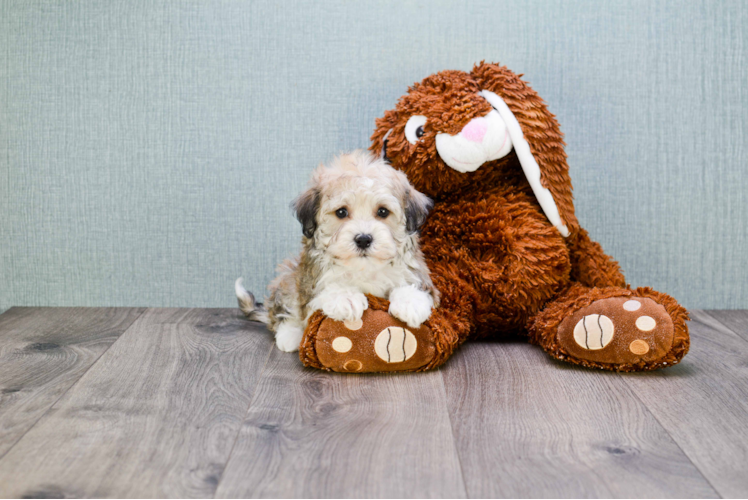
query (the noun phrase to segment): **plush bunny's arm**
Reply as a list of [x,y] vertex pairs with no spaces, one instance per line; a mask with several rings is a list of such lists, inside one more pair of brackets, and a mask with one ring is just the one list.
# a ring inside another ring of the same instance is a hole
[[588,287],[607,287],[611,286],[626,287],[626,281],[618,263],[604,252],[600,244],[590,239],[589,235],[582,227],[566,240],[569,249],[572,268],[571,273],[571,279]]

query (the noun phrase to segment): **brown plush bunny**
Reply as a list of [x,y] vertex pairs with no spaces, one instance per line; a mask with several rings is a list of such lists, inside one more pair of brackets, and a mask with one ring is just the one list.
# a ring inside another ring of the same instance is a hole
[[[421,229],[421,243],[434,283],[441,293],[441,304],[422,327],[414,332],[387,314],[388,301],[371,297],[360,328],[355,332],[317,312],[311,319],[301,346],[301,359],[306,365],[338,371],[420,371],[441,365],[465,339],[524,333],[555,358],[590,367],[622,371],[650,370],[677,364],[689,349],[688,312],[669,296],[647,288],[629,289],[617,263],[580,227],[574,213],[571,182],[560,127],[539,96],[511,70],[494,64],[480,63],[470,72],[442,71],[416,84],[377,122],[370,150],[388,159],[393,167],[406,173],[415,188],[433,198],[436,205]],[[356,348],[344,353],[335,351],[331,342],[342,335],[352,339]]]

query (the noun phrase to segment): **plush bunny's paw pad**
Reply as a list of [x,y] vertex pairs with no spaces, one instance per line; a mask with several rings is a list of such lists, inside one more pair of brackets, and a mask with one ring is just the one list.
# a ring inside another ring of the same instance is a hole
[[360,320],[341,322],[326,318],[321,322],[316,338],[315,350],[319,361],[323,366],[337,372],[359,372],[412,371],[428,364],[436,355],[431,330],[425,325],[413,329],[384,311],[374,310],[365,310]]
[[626,296],[602,299],[578,310],[563,320],[558,329],[558,340],[561,347],[573,358],[607,364],[630,364],[655,362],[666,355],[673,345],[674,328],[672,319],[663,306],[648,298]]

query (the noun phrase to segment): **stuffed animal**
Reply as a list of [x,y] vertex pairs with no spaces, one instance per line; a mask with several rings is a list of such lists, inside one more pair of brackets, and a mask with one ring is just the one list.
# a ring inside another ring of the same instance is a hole
[[[387,313],[388,301],[370,296],[369,305],[355,331],[316,312],[311,319],[300,348],[301,361],[308,366],[343,372],[392,371],[419,371],[441,366],[464,340],[515,334],[526,335],[530,342],[541,346],[551,357],[587,367],[620,371],[646,371],[678,364],[689,349],[688,312],[671,297],[650,288],[630,289],[618,265],[578,224],[574,211],[572,189],[562,135],[557,122],[540,97],[516,74],[502,66],[481,62],[469,72],[441,71],[412,86],[390,111],[377,120],[370,151],[387,159],[394,168],[404,171],[415,188],[432,198],[435,206],[421,227],[421,245],[435,285],[441,294],[441,302],[421,329],[410,329]],[[353,342],[334,341],[344,336]],[[348,350],[335,349],[344,344]]]

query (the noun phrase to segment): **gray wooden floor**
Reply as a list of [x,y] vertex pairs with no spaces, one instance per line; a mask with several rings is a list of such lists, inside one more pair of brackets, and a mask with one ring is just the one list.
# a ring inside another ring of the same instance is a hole
[[233,309],[14,308],[0,315],[0,497],[748,497],[748,311],[692,311],[692,351],[679,366],[658,372],[626,375],[588,370],[553,361],[537,348],[520,341],[466,344],[442,370],[422,374],[340,375],[302,368],[296,355],[279,352],[262,326],[246,321]]

